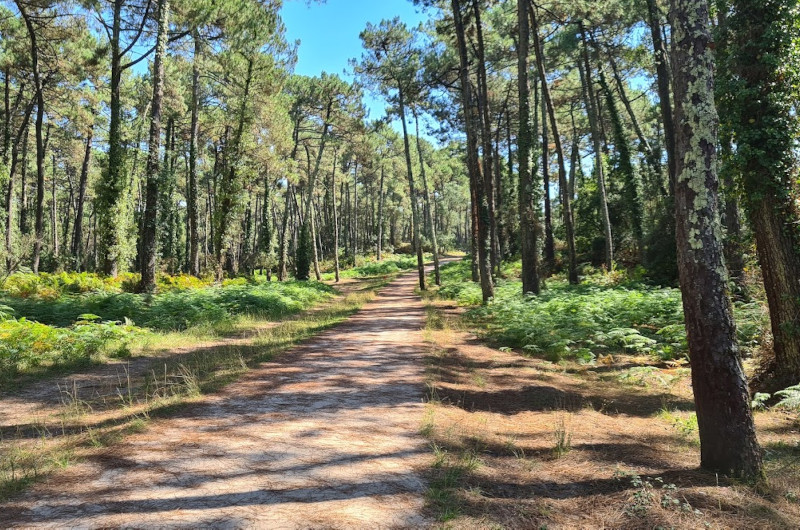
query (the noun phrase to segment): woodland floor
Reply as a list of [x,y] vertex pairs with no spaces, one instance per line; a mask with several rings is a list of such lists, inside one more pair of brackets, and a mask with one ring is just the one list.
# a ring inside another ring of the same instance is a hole
[[800,420],[795,413],[772,411],[755,413],[759,440],[765,451],[765,464],[771,485],[762,492],[699,469],[699,444],[690,383],[689,368],[657,364],[649,357],[615,356],[595,365],[556,363],[492,348],[463,326],[462,309],[449,300],[429,302],[426,340],[434,346],[427,365],[429,396],[423,430],[434,448],[435,460],[430,478],[429,496],[446,528],[693,529],[800,529]]
[[[618,376],[639,361],[620,358],[609,364],[575,369],[488,347],[460,325],[459,309],[447,302],[424,302],[414,294],[416,276],[411,272],[395,280],[348,320],[249,370],[234,383],[146,423],[142,430],[84,455],[79,463],[58,471],[0,505],[0,527],[341,528],[800,528],[800,507],[794,494],[798,485],[798,420],[787,414],[761,412],[757,417],[761,442],[784,471],[774,474],[775,489],[765,494],[697,470],[698,448],[689,417],[692,404],[685,368],[649,372],[631,384]],[[51,383],[1,399],[3,430],[41,435],[38,416],[56,412],[60,391]],[[63,380],[97,397],[119,387],[119,372],[103,366],[92,373],[109,376]]]

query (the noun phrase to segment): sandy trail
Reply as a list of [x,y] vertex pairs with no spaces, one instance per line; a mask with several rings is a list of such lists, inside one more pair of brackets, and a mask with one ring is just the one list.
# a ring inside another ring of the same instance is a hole
[[[183,356],[196,354],[202,351],[211,352],[218,349],[250,345],[259,334],[284,322],[324,308],[324,301],[321,306],[274,321],[260,321],[254,326],[229,336],[205,341],[187,346],[179,346],[162,349],[153,354],[133,357],[129,359],[114,359],[102,364],[62,376],[43,379],[10,391],[0,388],[0,438],[13,438],[17,436],[37,436],[37,426],[47,423],[59,423],[58,419],[63,413],[64,403],[76,397],[90,404],[95,411],[112,409],[119,405],[119,388],[124,387],[128,378],[134,386],[142,385],[145,377],[168,361],[175,362]],[[346,280],[337,286],[341,297],[358,288],[358,282]]]
[[374,300],[346,322],[289,351],[276,361],[262,364],[236,383],[169,419],[155,422],[146,431],[99,453],[87,461],[55,475],[13,501],[0,506],[0,527],[34,527],[307,528],[380,528],[428,526],[429,522],[422,514],[425,485],[420,473],[429,462],[428,447],[418,432],[422,421],[424,379],[423,304],[413,293],[416,275],[410,273],[390,283]]

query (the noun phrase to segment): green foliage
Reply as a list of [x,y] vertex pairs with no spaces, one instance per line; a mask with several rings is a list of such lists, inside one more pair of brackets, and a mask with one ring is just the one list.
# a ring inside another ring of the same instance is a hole
[[800,383],[776,392],[772,395],[765,393],[756,393],[752,401],[752,408],[756,410],[763,410],[767,408],[767,402],[773,398],[781,398],[775,405],[775,407],[797,412],[800,412]]
[[320,283],[245,281],[219,286],[190,289],[177,289],[152,295],[142,295],[122,292],[100,291],[78,294],[65,294],[55,299],[5,297],[4,302],[20,315],[45,324],[66,327],[81,319],[82,315],[89,313],[111,321],[133,321],[139,326],[157,330],[181,330],[196,326],[230,321],[239,315],[251,315],[266,318],[276,318],[296,313],[331,295],[333,291],[330,287]]
[[136,332],[135,327],[114,322],[92,322],[82,320],[68,328],[58,328],[20,318],[0,320],[0,380],[11,378],[31,371],[42,366],[73,366],[89,362],[93,356],[103,351],[110,344],[130,337]]
[[[417,265],[416,256],[392,255],[385,255],[383,260],[379,261],[368,261],[356,267],[341,271],[340,278],[360,278],[390,275],[405,270],[415,269]],[[324,279],[333,279],[333,274],[325,273]]]
[[[103,293],[135,292],[141,277],[139,273],[121,273],[116,277],[104,276],[92,273],[61,272],[56,274],[42,273],[38,274],[26,273],[17,273],[9,276],[3,284],[2,293],[5,297],[18,298],[32,298],[44,300],[55,300],[65,295],[98,292]],[[157,278],[157,292],[193,289],[209,286],[211,282],[210,278],[203,279],[183,274],[173,276],[161,273]]]
[[633,517],[645,517],[653,506],[658,503],[664,509],[673,509],[696,515],[702,515],[701,511],[692,507],[690,503],[686,501],[684,496],[679,494],[677,486],[671,483],[665,483],[662,477],[648,478],[636,474],[616,470],[613,477],[617,480],[629,479],[634,490],[632,495],[631,502],[625,511],[626,515]]
[[[522,296],[520,282],[499,280],[494,300],[488,305],[471,309],[466,317],[483,324],[491,338],[506,345],[520,348],[529,353],[543,356],[555,361],[565,358],[590,361],[596,356],[613,353],[649,354],[664,360],[688,356],[680,290],[672,288],[655,287],[627,280],[620,276],[613,280],[588,275],[580,285],[572,286],[562,279],[553,279],[539,297]],[[481,286],[470,281],[470,264],[465,261],[443,267],[443,285],[439,294],[457,300],[464,305],[481,305]],[[759,304],[736,304],[736,312],[740,342],[747,348],[757,345],[765,323]]]
[[776,407],[784,408],[796,411],[800,411],[800,384],[786,388],[786,389],[776,392],[774,396],[780,397],[782,400],[777,403]]

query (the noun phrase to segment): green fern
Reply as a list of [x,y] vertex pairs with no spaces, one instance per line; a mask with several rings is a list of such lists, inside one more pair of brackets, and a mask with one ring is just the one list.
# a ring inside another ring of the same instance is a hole
[[778,407],[800,412],[800,384],[798,384],[776,392],[775,396],[782,398],[775,406]]

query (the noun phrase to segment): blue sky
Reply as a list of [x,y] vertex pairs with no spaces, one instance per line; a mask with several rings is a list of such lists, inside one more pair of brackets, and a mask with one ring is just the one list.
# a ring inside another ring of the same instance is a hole
[[[298,51],[298,60],[295,73],[311,76],[319,75],[321,72],[336,73],[352,81],[352,76],[343,72],[350,69],[348,59],[361,57],[362,49],[359,33],[366,27],[367,22],[378,23],[383,19],[389,19],[398,16],[411,28],[427,18],[424,13],[418,11],[410,0],[328,0],[324,3],[309,3],[305,0],[285,0],[280,14],[286,26],[287,40],[292,41],[297,40],[301,41]],[[370,118],[375,119],[384,115],[385,102],[366,93],[365,102],[370,110]]]

